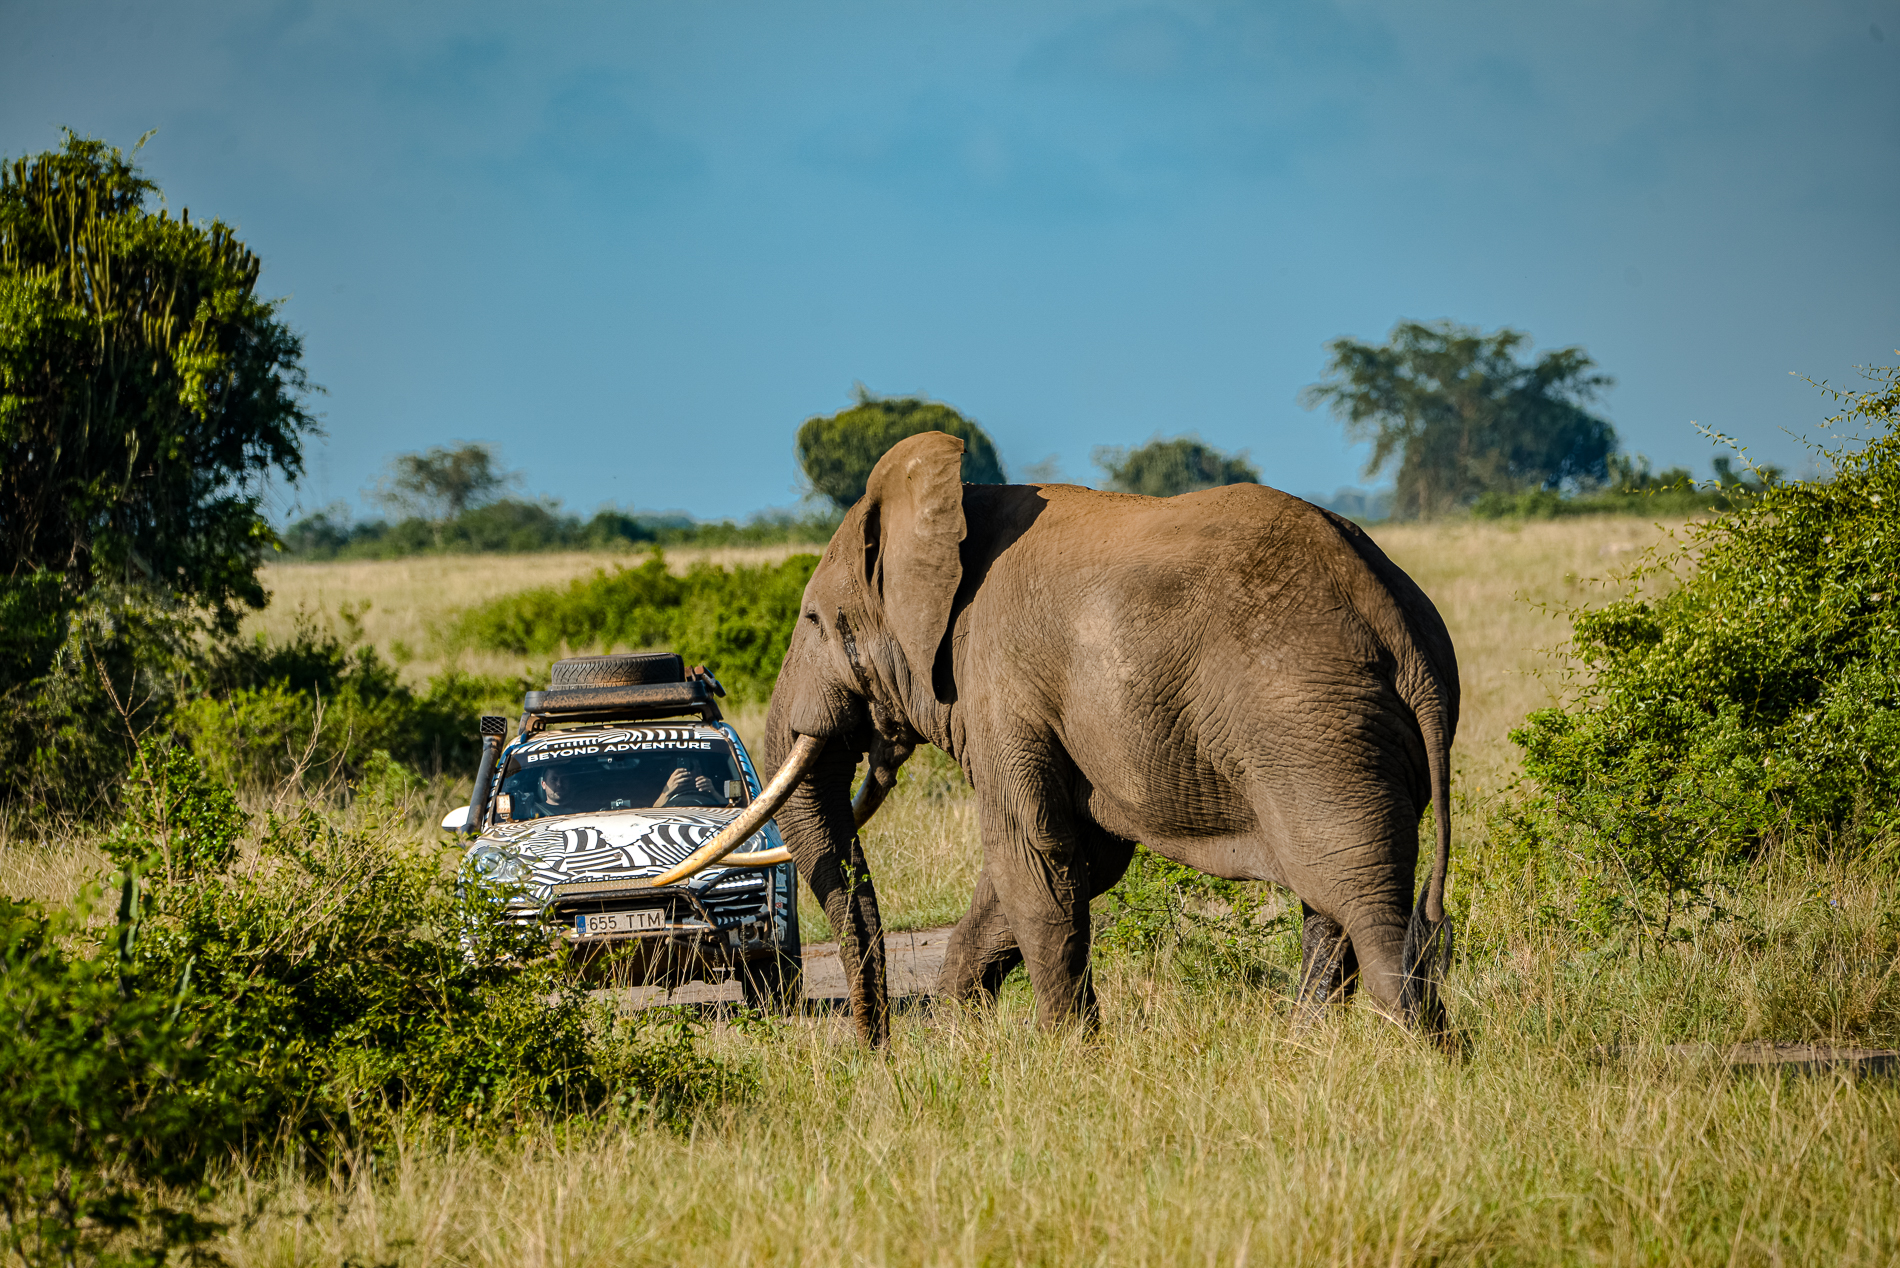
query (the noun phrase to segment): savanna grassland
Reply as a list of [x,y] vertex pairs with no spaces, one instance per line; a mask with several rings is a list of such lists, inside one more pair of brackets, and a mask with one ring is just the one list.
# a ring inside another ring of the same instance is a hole
[[[1564,604],[1606,597],[1597,583],[1667,531],[1640,520],[1603,518],[1510,526],[1470,523],[1379,529],[1374,535],[1439,605],[1459,649],[1464,703],[1455,753],[1457,838],[1450,898],[1461,938],[1448,996],[1462,1051],[1451,1057],[1356,1005],[1304,1023],[1288,1007],[1297,931],[1278,899],[1250,905],[1211,891],[1140,911],[1140,893],[1113,914],[1096,962],[1104,1025],[1095,1036],[1039,1034],[1020,978],[994,1008],[901,1010],[887,1052],[861,1050],[837,1017],[804,1017],[713,1028],[702,1046],[751,1078],[752,1092],[665,1119],[524,1117],[503,1134],[464,1132],[455,1118],[410,1116],[382,1148],[319,1154],[263,1144],[222,1171],[199,1209],[229,1227],[212,1245],[230,1264],[959,1264],[1900,1263],[1900,1089],[1890,1077],[1736,1073],[1721,1062],[1722,1046],[1749,1040],[1900,1042],[1900,909],[1891,850],[1825,859],[1768,851],[1714,910],[1666,942],[1582,940],[1543,910],[1497,825],[1519,767],[1509,731],[1563,692]],[[265,627],[287,628],[299,606],[317,620],[350,603],[363,630],[415,680],[455,665],[518,673],[520,660],[475,662],[443,633],[455,608],[615,563],[613,558],[575,555],[275,566]],[[888,919],[898,929],[949,923],[967,899],[978,853],[970,796],[946,762],[922,753],[865,837]],[[50,897],[80,882],[88,854],[11,840],[0,853],[0,883]],[[447,776],[393,795],[367,831],[412,842],[467,788]],[[752,733],[763,716],[754,706],[736,720]],[[824,936],[807,904],[807,937]]]

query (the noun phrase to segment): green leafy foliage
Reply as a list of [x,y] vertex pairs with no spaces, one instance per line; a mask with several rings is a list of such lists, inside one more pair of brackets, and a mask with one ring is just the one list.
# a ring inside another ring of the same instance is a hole
[[1246,460],[1245,454],[1226,455],[1190,435],[1163,440],[1159,435],[1138,448],[1102,447],[1095,450],[1094,461],[1110,475],[1109,488],[1120,492],[1165,497],[1212,487],[1260,481],[1260,471]]
[[658,553],[637,567],[603,571],[560,587],[548,587],[506,596],[469,609],[456,620],[450,637],[465,645],[520,654],[548,655],[592,649],[661,648],[680,653],[689,664],[708,664],[737,702],[768,699],[789,642],[803,589],[818,561],[815,555],[797,555],[777,565],[722,567],[701,563],[680,577],[670,573]]
[[167,880],[193,880],[220,872],[234,860],[238,838],[250,820],[229,788],[210,781],[203,766],[184,748],[149,738],[139,745],[139,778],[132,783],[121,806],[123,819],[105,843],[106,853],[124,869],[142,871],[155,864]]
[[1285,970],[1290,938],[1296,962],[1300,911],[1274,916],[1268,910],[1272,897],[1266,885],[1221,879],[1164,858],[1139,845],[1122,879],[1097,901],[1094,917],[1095,944],[1109,953],[1166,959],[1168,974],[1196,987],[1226,984],[1273,984],[1287,989],[1293,982]]
[[320,1162],[385,1147],[399,1123],[439,1119],[481,1139],[554,1114],[617,1114],[628,1124],[688,1125],[702,1107],[749,1094],[751,1076],[698,1050],[699,1025],[680,1013],[622,1017],[592,1002],[542,931],[500,918],[506,890],[449,877],[435,854],[363,826],[347,831],[310,808],[254,826],[233,797],[185,748],[147,742],[107,850],[121,864],[117,923],[89,920],[90,902],[63,912],[0,900],[0,1200],[9,1250],[26,1263],[104,1262],[198,1244],[216,1228],[164,1203],[168,1192],[190,1199],[210,1167],[247,1149],[293,1140]]
[[1596,485],[1609,477],[1607,462],[1618,446],[1613,428],[1583,407],[1613,383],[1580,348],[1557,349],[1527,364],[1517,358],[1530,336],[1507,328],[1487,336],[1477,329],[1445,322],[1398,322],[1384,346],[1343,338],[1330,342],[1328,377],[1302,394],[1307,407],[1328,403],[1353,440],[1373,444],[1364,475],[1371,477],[1397,458],[1395,514],[1428,518],[1468,504],[1482,494]]
[[947,405],[919,398],[881,398],[858,387],[854,406],[833,415],[811,417],[798,429],[796,445],[801,468],[815,491],[843,512],[864,495],[868,478],[879,459],[902,439],[924,432],[940,431],[963,440],[965,447],[961,470],[965,483],[1002,484],[1004,477],[1000,458],[992,440],[982,428]]
[[[33,647],[22,656],[41,660],[22,678],[0,688],[0,705],[8,713],[9,725],[0,732],[0,801],[15,813],[32,807],[89,814],[105,809],[132,756],[138,736],[163,722],[188,684],[203,626],[193,613],[148,587],[95,586],[75,599],[42,574],[26,576],[7,593],[12,611],[27,617],[13,632]],[[51,655],[43,654],[42,643],[51,643]]]
[[[1535,713],[1513,734],[1537,789],[1508,816],[1511,837],[1530,857],[1579,870],[1582,896],[1565,915],[1597,933],[1632,924],[1657,939],[1676,936],[1679,916],[1719,901],[1720,868],[1773,842],[1850,849],[1900,828],[1900,454],[1900,378],[1890,369],[1873,372],[1878,391],[1835,394],[1846,406],[1833,423],[1871,428],[1864,447],[1829,451],[1837,474],[1829,481],[1758,482],[1732,490],[1736,509],[1720,519],[1690,524],[1686,546],[1673,555],[1653,555],[1631,575],[1628,595],[1603,607],[1573,612],[1573,646],[1584,672],[1568,705]],[[1678,583],[1660,598],[1643,597],[1639,584],[1661,571]]]
[[305,619],[281,645],[263,639],[201,638],[202,626],[188,610],[155,600],[149,590],[96,587],[77,608],[58,617],[65,634],[48,672],[1,695],[18,723],[0,734],[0,796],[17,811],[103,815],[144,737],[175,736],[187,741],[218,780],[242,787],[261,787],[310,776],[316,784],[338,779],[359,786],[412,783],[417,774],[467,770],[475,759],[477,715],[516,706],[529,683],[516,679],[444,671],[418,692],[363,640],[359,613],[344,609],[339,629]]
[[359,613],[343,609],[341,630],[303,619],[288,642],[273,645],[261,637],[217,645],[196,676],[202,689],[179,701],[169,720],[173,730],[190,741],[217,779],[243,786],[264,786],[306,771],[357,779],[375,767],[387,780],[395,767],[431,773],[470,768],[477,750],[475,718],[487,707],[513,708],[529,685],[523,680],[470,675],[452,670],[435,676],[420,693],[404,684],[395,668],[363,641]]
[[[195,1246],[218,1229],[161,1200],[150,1183],[190,1191],[232,1135],[241,1101],[179,1013],[185,983],[172,981],[167,989],[128,992],[123,985],[132,925],[123,921],[114,933],[118,948],[99,940],[83,909],[47,912],[35,905],[0,899],[0,1209],[6,1220],[0,1235],[13,1258],[28,1265],[162,1261],[166,1248]],[[130,906],[135,882],[126,881]]]
[[0,583],[0,702],[10,721],[0,745],[0,801],[89,813],[108,800],[139,735],[166,717],[205,628],[228,636],[242,608],[265,602],[255,572],[274,539],[262,510],[262,483],[274,472],[296,479],[314,419],[305,411],[300,342],[255,290],[261,263],[224,224],[146,210],[157,189],[120,150],[67,133],[62,148],[0,165],[0,549],[9,573]]
[[14,575],[33,568],[59,574],[74,597],[101,581],[142,581],[173,597],[205,605],[230,629],[238,606],[264,604],[255,569],[274,538],[261,510],[261,481],[274,470],[295,478],[301,469],[303,439],[316,425],[300,403],[307,390],[299,341],[255,292],[261,262],[225,225],[145,210],[156,189],[117,149],[68,133],[62,148],[0,166],[0,550]]

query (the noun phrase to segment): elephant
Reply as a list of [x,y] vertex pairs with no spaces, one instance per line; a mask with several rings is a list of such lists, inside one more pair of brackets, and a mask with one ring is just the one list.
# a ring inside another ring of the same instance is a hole
[[[1450,635],[1428,597],[1352,522],[1267,486],[1243,483],[1159,499],[1062,485],[962,485],[960,440],[935,431],[905,438],[881,459],[811,575],[769,707],[761,756],[774,778],[745,817],[656,884],[724,859],[767,816],[776,814],[784,849],[730,861],[792,857],[839,936],[857,1034],[875,1046],[888,1035],[882,920],[859,833],[917,744],[932,743],[959,763],[977,798],[984,861],[970,909],[952,935],[938,992],[957,999],[981,998],[1018,962],[1026,964],[1040,1026],[1096,1025],[1099,1012],[1089,966],[1090,901],[1121,878],[1136,844],[1218,877],[1273,881],[1293,891],[1305,914],[1301,997],[1310,1007],[1361,982],[1380,1008],[1431,1034],[1444,1033],[1439,990],[1451,952],[1443,895],[1450,852],[1450,755],[1460,702]],[[1427,883],[1414,902],[1421,819],[1429,804],[1437,843]],[[870,772],[854,797],[853,774],[867,752]]]

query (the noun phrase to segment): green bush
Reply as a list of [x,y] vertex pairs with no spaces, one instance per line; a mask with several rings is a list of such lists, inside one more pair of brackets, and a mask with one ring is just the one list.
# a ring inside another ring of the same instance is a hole
[[21,677],[0,691],[9,724],[0,731],[0,802],[12,813],[43,811],[96,815],[106,811],[134,750],[137,736],[163,723],[177,699],[187,692],[189,672],[204,625],[199,616],[161,593],[141,587],[96,586],[77,598],[50,602],[57,587],[42,573],[7,591],[7,618],[27,618],[9,629],[21,654]]
[[623,1017],[592,1001],[543,932],[501,919],[502,889],[456,882],[430,847],[405,846],[371,828],[344,830],[311,809],[256,825],[185,748],[146,741],[105,848],[118,864],[119,919],[108,925],[89,918],[90,903],[58,913],[0,900],[0,1209],[10,1250],[28,1264],[193,1245],[215,1230],[186,1211],[208,1170],[246,1151],[294,1142],[321,1162],[385,1147],[398,1123],[440,1119],[479,1139],[549,1115],[610,1113],[629,1123],[687,1124],[701,1107],[748,1094],[752,1076],[698,1050],[698,1024],[678,1013]]
[[1553,519],[1598,515],[1633,515],[1679,517],[1729,511],[1778,480],[1781,474],[1774,466],[1739,474],[1733,471],[1731,458],[1719,457],[1713,461],[1714,480],[1698,486],[1687,468],[1677,467],[1653,474],[1646,458],[1612,455],[1608,461],[1612,482],[1607,486],[1568,493],[1552,489],[1533,489],[1512,493],[1493,491],[1479,495],[1471,505],[1472,517],[1485,520],[1522,519]]
[[767,699],[793,631],[804,587],[817,563],[817,555],[797,555],[779,564],[727,568],[701,563],[682,577],[670,574],[658,553],[638,567],[599,571],[590,578],[505,596],[465,611],[456,619],[449,638],[456,644],[527,655],[550,655],[596,648],[664,648],[680,653],[689,664],[708,664],[738,703]]
[[[264,824],[252,856],[231,867],[246,822],[225,789],[176,748],[144,762],[150,774],[124,799],[132,811],[113,838],[112,853],[125,860],[141,853],[148,884],[126,977],[133,994],[190,983],[174,1008],[216,1060],[221,1076],[242,1079],[248,1125],[268,1138],[290,1132],[318,1145],[337,1131],[373,1144],[399,1115],[434,1114],[468,1124],[505,1126],[534,1115],[591,1110],[608,1104],[615,1093],[681,1105],[680,1062],[671,1059],[663,1087],[608,1079],[630,1068],[624,1050],[627,1022],[613,1022],[592,1003],[541,930],[499,918],[505,890],[454,879],[431,847],[403,847],[369,829],[343,830],[311,809]],[[724,1067],[702,1061],[694,1078],[724,1095],[744,1083]]]
[[1168,975],[1195,987],[1238,984],[1273,985],[1289,990],[1296,984],[1284,966],[1289,954],[1296,960],[1301,916],[1297,907],[1276,917],[1266,914],[1271,893],[1264,884],[1225,880],[1176,863],[1138,845],[1123,878],[1097,901],[1093,915],[1095,945],[1110,953],[1168,960]]
[[217,1229],[168,1203],[154,1185],[190,1189],[233,1138],[241,1099],[179,1014],[186,983],[176,980],[146,991],[124,990],[125,957],[134,950],[127,910],[136,907],[136,884],[128,878],[115,950],[101,939],[84,909],[49,913],[32,904],[0,899],[0,1208],[5,1246],[23,1264],[110,1262],[109,1246],[162,1260],[166,1247],[197,1245]]
[[[1629,924],[1658,940],[1680,934],[1679,917],[1717,900],[1722,867],[1777,841],[1849,850],[1900,828],[1900,432],[1900,376],[1892,369],[1872,372],[1878,391],[1836,394],[1846,407],[1832,422],[1873,429],[1863,448],[1827,450],[1836,474],[1830,481],[1764,482],[1734,493],[1734,510],[1723,518],[1689,525],[1687,545],[1672,555],[1652,554],[1629,575],[1630,593],[1604,607],[1573,613],[1573,649],[1584,667],[1570,703],[1534,714],[1511,736],[1523,749],[1532,795],[1507,814],[1511,837],[1527,855],[1575,872],[1581,894],[1563,915],[1599,935]],[[1643,598],[1638,587],[1660,573],[1677,583],[1662,598]]]
[[286,643],[209,636],[201,616],[146,589],[94,587],[77,607],[44,615],[51,634],[34,624],[36,585],[32,577],[0,595],[0,606],[25,615],[14,631],[20,644],[54,641],[40,672],[0,695],[14,722],[0,735],[0,800],[21,813],[107,814],[142,735],[176,735],[188,740],[220,781],[258,787],[304,772],[356,782],[374,769],[387,778],[471,768],[476,756],[476,716],[485,709],[513,709],[529,684],[522,680],[445,671],[416,692],[363,639],[358,613],[344,609],[341,632],[305,620]]
[[422,692],[413,691],[362,637],[359,614],[344,609],[342,632],[301,621],[289,641],[275,645],[261,637],[217,646],[197,674],[201,690],[178,703],[169,721],[172,728],[190,741],[217,779],[246,786],[269,785],[300,771],[336,772],[354,781],[375,765],[388,772],[388,763],[428,773],[471,768],[476,756],[476,718],[484,707],[513,709],[528,686],[523,680],[473,676],[452,670],[433,677]]
[[879,397],[860,385],[854,389],[854,405],[835,414],[808,418],[797,431],[796,449],[802,471],[814,492],[830,500],[839,517],[865,494],[868,479],[877,462],[900,441],[923,432],[940,431],[965,442],[960,472],[965,483],[1001,484],[1005,478],[1000,457],[991,437],[977,424],[948,405],[918,397]]

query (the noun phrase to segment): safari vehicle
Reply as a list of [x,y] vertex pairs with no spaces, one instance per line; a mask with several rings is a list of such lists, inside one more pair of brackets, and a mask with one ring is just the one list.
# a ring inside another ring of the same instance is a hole
[[[724,689],[703,666],[688,672],[677,654],[572,657],[554,663],[549,690],[527,693],[516,737],[507,741],[507,718],[482,718],[482,753],[470,805],[449,813],[442,827],[476,836],[463,859],[464,870],[517,888],[505,911],[512,920],[541,924],[573,946],[577,964],[617,982],[669,986],[740,979],[750,1005],[781,1010],[797,1000],[800,957],[795,871],[761,800],[762,787],[747,750],[716,704]],[[705,867],[708,849],[725,856]]]

